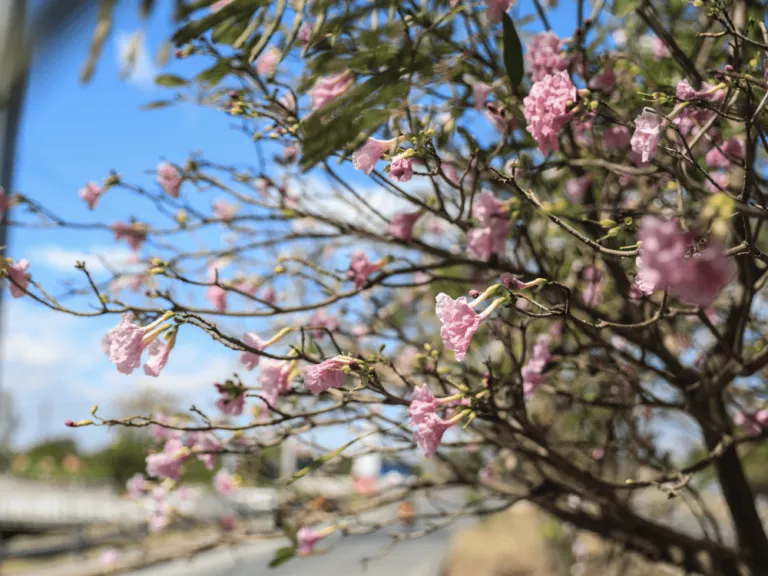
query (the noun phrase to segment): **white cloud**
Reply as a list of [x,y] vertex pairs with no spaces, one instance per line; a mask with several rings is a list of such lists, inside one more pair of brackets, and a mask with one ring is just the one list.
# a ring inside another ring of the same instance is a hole
[[72,250],[50,245],[32,246],[27,252],[28,258],[38,266],[43,266],[55,271],[73,271],[76,261],[84,261],[89,272],[96,275],[108,272],[105,262],[116,272],[137,273],[142,269],[131,262],[132,253],[127,249],[111,246],[96,246],[88,250]]
[[[126,70],[131,69],[130,73],[126,78],[128,82],[142,89],[149,89],[154,87],[154,80],[157,75],[159,70],[151,58],[147,50],[144,35],[140,31],[132,33],[121,31],[116,36],[118,63],[121,69]],[[134,57],[132,68],[129,67],[129,58],[133,50],[136,57]]]

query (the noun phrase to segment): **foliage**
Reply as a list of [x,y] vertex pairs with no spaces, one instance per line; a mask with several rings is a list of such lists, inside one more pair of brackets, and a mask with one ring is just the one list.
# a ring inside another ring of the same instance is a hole
[[[156,185],[134,184],[117,172],[81,194],[93,210],[103,193],[132,192],[124,224],[84,224],[59,217],[22,192],[14,198],[16,226],[46,225],[112,232],[136,251],[144,270],[95,283],[84,264],[77,305],[64,306],[34,281],[34,263],[10,262],[5,269],[15,296],[32,298],[59,312],[89,316],[129,314],[105,339],[109,357],[123,374],[138,369],[158,374],[188,333],[210,335],[210,348],[241,355],[242,370],[211,383],[221,414],[192,407],[185,415],[149,406],[115,416],[99,413],[69,425],[150,429],[158,440],[146,463],[174,489],[180,463],[189,473],[221,452],[242,455],[241,471],[260,483],[287,439],[308,447],[306,464],[286,485],[324,470],[331,460],[378,455],[422,467],[418,480],[398,494],[409,498],[444,483],[474,495],[463,509],[444,512],[440,521],[503,510],[524,499],[565,525],[594,532],[625,550],[691,572],[710,575],[768,571],[768,541],[754,502],[754,468],[768,439],[765,382],[768,357],[766,302],[766,103],[764,5],[757,2],[614,2],[576,3],[564,40],[549,32],[551,14],[537,1],[528,17],[502,0],[472,3],[319,0],[300,3],[236,1],[180,3],[175,57],[197,63],[197,75],[170,70],[156,80],[169,94],[152,108],[190,101],[222,112],[259,150],[253,167],[234,166],[199,154],[158,166]],[[331,532],[364,533],[379,528],[337,511],[319,517],[330,526],[313,531],[319,512],[304,508],[295,511],[296,543],[278,552],[274,566],[308,552]],[[661,495],[664,513],[686,512],[711,529],[706,477],[716,481],[734,528],[736,545],[723,544],[710,529],[694,534],[664,523],[648,503]],[[142,466],[138,439],[113,446],[121,480]],[[392,496],[384,487],[362,505],[385,508]],[[247,319],[250,333],[234,333],[227,318]]]

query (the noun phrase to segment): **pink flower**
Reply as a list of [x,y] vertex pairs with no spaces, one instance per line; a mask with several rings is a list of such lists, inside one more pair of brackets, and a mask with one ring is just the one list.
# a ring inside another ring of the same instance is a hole
[[426,420],[429,414],[435,414],[439,405],[436,399],[427,385],[420,385],[414,389],[408,410],[408,414],[414,424],[418,425]]
[[255,296],[257,289],[258,291],[259,284],[257,279],[251,277],[247,278],[243,278],[238,281],[232,286],[241,292],[248,294],[252,296]]
[[319,340],[324,338],[328,332],[334,332],[338,330],[340,326],[339,320],[334,316],[327,314],[325,310],[321,309],[314,313],[309,322],[310,326],[314,327],[312,333],[315,338]]
[[144,475],[140,473],[137,473],[129,479],[126,484],[126,488],[129,495],[132,499],[137,499],[148,491],[149,487]]
[[635,131],[630,141],[633,151],[641,155],[643,164],[655,159],[656,152],[661,131],[663,127],[663,119],[657,114],[648,110],[644,110],[635,120]]
[[754,413],[738,412],[734,419],[734,423],[739,427],[744,429],[745,433],[751,436],[754,435],[759,435],[768,429],[768,409],[764,409]]
[[228,471],[221,469],[216,474],[213,480],[213,484],[216,491],[223,496],[229,496],[234,493],[236,488],[234,479]]
[[543,380],[542,373],[546,365],[552,358],[549,348],[549,335],[543,334],[538,337],[531,354],[521,371],[523,379],[523,384],[524,398],[528,399],[533,396]]
[[477,219],[482,226],[490,226],[497,218],[506,218],[506,212],[503,203],[496,198],[493,193],[488,190],[483,190],[479,196],[474,201],[472,208],[472,216]]
[[[150,425],[150,431],[153,438],[157,443],[168,439],[176,434],[176,431],[155,424]],[[158,422],[164,424],[171,424],[171,420],[163,414],[158,412],[153,419]]]
[[211,12],[215,12],[220,10],[226,6],[232,3],[233,0],[219,0],[210,5],[210,10]]
[[113,548],[109,548],[102,553],[101,558],[101,564],[106,567],[110,567],[114,566],[117,562],[119,558],[119,552]]
[[547,155],[550,151],[559,151],[558,133],[568,123],[572,116],[568,109],[577,101],[577,91],[566,71],[561,71],[554,74],[546,76],[532,86],[528,96],[524,98],[524,114],[527,125],[527,129],[537,142],[542,153]]
[[567,70],[569,64],[568,59],[562,52],[563,41],[556,36],[552,31],[546,31],[538,34],[534,36],[527,51],[526,58],[527,69],[530,71],[531,77],[534,82],[538,82],[547,76],[562,71]]
[[651,41],[651,46],[653,54],[656,58],[662,58],[669,57],[671,54],[668,48],[661,38],[657,37],[653,37]]
[[679,230],[675,220],[665,220],[647,215],[641,221],[638,236],[641,242],[636,283],[641,290],[647,294],[657,289],[666,289],[687,301],[700,306],[706,306],[710,304],[725,285],[732,280],[737,270],[735,262],[725,254],[725,247],[719,243],[715,242],[707,246],[704,250],[690,254],[696,238],[691,232],[685,233]]
[[170,438],[165,444],[162,451],[157,453],[151,454],[146,457],[146,467],[147,475],[154,478],[170,478],[174,480],[179,480],[181,473],[181,467],[184,461],[190,455],[183,447],[181,440],[174,438]]
[[[158,321],[146,326],[142,327],[134,322],[130,313],[123,313],[119,325],[107,332],[103,342],[104,347],[108,350],[109,358],[116,366],[120,373],[129,374],[141,364],[141,356],[145,348],[151,344],[160,333],[156,331],[152,332],[158,327]],[[150,362],[158,362],[159,366],[159,359]]]
[[604,134],[604,146],[607,151],[616,150],[620,150],[625,148],[631,143],[631,136],[629,130],[625,126],[615,125],[607,129]]
[[163,529],[170,523],[173,510],[168,500],[168,490],[160,486],[153,489],[151,501],[152,509],[150,516],[149,524],[151,532],[156,532]]
[[353,281],[356,290],[360,290],[364,287],[369,276],[373,273],[380,269],[381,266],[370,261],[365,253],[361,251],[357,251],[351,255],[351,263],[346,276]]
[[352,158],[354,169],[361,170],[367,175],[369,175],[383,155],[393,149],[397,143],[397,139],[381,140],[374,138],[368,138],[365,144],[353,153]]
[[502,15],[510,10],[513,5],[515,0],[487,0],[488,8],[487,14],[489,22],[493,24],[502,21]]
[[441,338],[446,348],[453,350],[457,361],[463,360],[471,343],[472,338],[482,322],[485,319],[469,306],[464,296],[454,300],[444,293],[439,293],[436,298],[436,313],[442,325],[441,330]]
[[228,291],[220,285],[210,285],[206,293],[206,298],[217,311],[221,312],[225,312],[227,308],[227,302],[226,302]]
[[738,138],[730,138],[723,143],[720,148],[714,147],[706,154],[706,160],[710,168],[729,168],[732,163],[728,156],[739,159],[743,159],[744,155],[744,144],[742,139]]
[[273,304],[276,300],[276,292],[272,286],[267,286],[262,292],[260,299],[268,304]]
[[302,555],[311,555],[317,543],[324,538],[324,535],[307,527],[303,527],[298,530],[296,534],[298,545],[298,552]]
[[226,515],[220,518],[220,524],[221,527],[224,532],[230,532],[234,530],[237,524],[237,518],[233,515]]
[[468,255],[474,258],[485,261],[489,259],[492,254],[497,254],[502,255],[505,249],[508,230],[509,230],[509,222],[499,221],[499,225],[492,227],[487,227],[471,229],[467,234],[467,251]]
[[104,194],[105,190],[95,182],[89,182],[86,186],[79,191],[79,195],[88,205],[92,211],[95,207],[100,197]]
[[585,268],[582,273],[582,278],[584,282],[584,287],[582,291],[582,298],[585,304],[589,306],[597,306],[602,300],[602,292],[605,285],[604,276],[598,269],[590,265]]
[[240,207],[235,203],[231,203],[221,199],[214,200],[213,206],[214,214],[217,219],[226,222],[231,222],[238,212]]
[[586,192],[589,188],[591,184],[591,178],[588,174],[584,176],[573,178],[566,183],[565,188],[566,193],[572,201],[580,203],[583,199]]
[[215,467],[217,456],[221,446],[218,440],[210,433],[203,433],[195,444],[194,449],[197,454],[197,458],[201,461],[208,470],[213,470]]
[[263,391],[263,395],[270,406],[275,407],[278,396],[288,393],[291,389],[291,383],[289,378],[292,371],[292,363],[273,359],[266,359],[262,362],[260,375],[258,379]]
[[12,264],[7,267],[7,274],[10,280],[9,283],[9,287],[12,297],[19,298],[26,294],[31,275],[28,273],[29,263],[27,259],[22,259]]
[[161,162],[157,168],[157,181],[165,191],[169,195],[174,198],[179,198],[181,184],[182,182],[181,175],[177,168],[166,162]]
[[492,87],[484,82],[476,81],[472,79],[468,79],[468,83],[471,87],[475,104],[475,108],[479,110],[484,109],[488,98],[492,91]]
[[702,88],[698,91],[693,88],[685,78],[676,86],[676,97],[681,100],[686,101],[699,99],[712,103],[717,103],[723,100],[725,96],[725,90],[715,90],[715,87],[705,82],[702,84]]
[[147,234],[145,229],[139,225],[135,224],[128,224],[120,222],[116,222],[112,224],[111,228],[114,235],[115,241],[126,240],[133,251],[137,252],[140,250],[143,243],[146,239]]
[[424,456],[428,458],[435,454],[442,440],[444,434],[454,423],[442,419],[434,413],[427,413],[413,431],[414,442],[424,451]]
[[[249,371],[256,367],[259,363],[260,359],[260,355],[247,351],[242,351],[240,358],[240,363]],[[243,338],[244,343],[250,347],[259,351],[263,349],[264,342],[254,333],[246,333]]]
[[305,386],[312,394],[318,394],[331,388],[339,388],[343,387],[345,374],[343,369],[351,364],[351,360],[340,356],[336,356],[316,365],[304,367],[302,371]]
[[317,110],[325,106],[330,102],[347,92],[355,80],[350,70],[327,76],[322,77],[317,80],[310,91],[311,104],[313,110]]
[[394,157],[390,165],[390,176],[394,181],[401,182],[405,182],[410,181],[413,175],[413,157],[406,157],[405,154],[401,154]]
[[423,212],[419,210],[411,213],[403,212],[394,215],[388,227],[390,234],[397,239],[408,243],[412,238],[414,225],[418,219],[422,216]]
[[245,391],[242,387],[230,384],[213,383],[221,397],[217,401],[216,405],[223,414],[233,416],[238,416],[242,414],[245,401]]
[[310,43],[312,36],[313,28],[312,24],[304,22],[301,26],[297,36],[302,45],[306,46]]
[[256,63],[256,69],[259,74],[265,76],[269,76],[273,75],[280,60],[281,52],[278,48],[274,47],[261,54]]
[[160,373],[167,363],[171,351],[175,345],[176,335],[175,330],[170,333],[169,339],[161,342],[161,338],[157,338],[150,344],[148,349],[149,357],[143,368],[146,375],[154,377],[158,377]]
[[473,229],[467,233],[468,243],[467,251],[471,256],[479,259],[486,260],[493,254],[503,254],[506,244],[507,237],[511,226],[507,217],[503,204],[490,192],[485,189],[475,201],[472,208],[472,214],[482,227]]
[[592,77],[588,85],[590,89],[596,90],[608,93],[612,92],[616,85],[616,77],[615,73],[610,65],[608,65],[598,74]]

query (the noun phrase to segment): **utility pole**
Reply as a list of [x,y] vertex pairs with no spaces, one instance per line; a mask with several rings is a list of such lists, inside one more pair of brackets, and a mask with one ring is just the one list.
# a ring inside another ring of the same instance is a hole
[[[21,56],[19,52],[22,48],[21,35],[24,34],[26,13],[25,0],[4,0],[0,6],[0,61],[4,63],[0,68],[0,184],[7,195],[13,192],[13,177],[17,138],[27,78],[27,68],[20,72],[18,66],[21,61]],[[9,209],[0,220],[0,259],[4,259],[7,253]],[[0,291],[0,343],[2,340],[4,319],[3,312],[3,297],[6,291],[4,286]],[[7,396],[0,393],[0,402],[4,402]],[[2,391],[2,371],[0,370],[0,391]],[[0,414],[8,407],[0,405]],[[1,357],[2,352],[0,349],[0,368],[2,367]]]

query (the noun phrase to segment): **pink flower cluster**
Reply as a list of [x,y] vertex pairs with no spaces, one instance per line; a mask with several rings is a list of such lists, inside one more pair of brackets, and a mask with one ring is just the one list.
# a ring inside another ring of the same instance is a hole
[[227,471],[222,469],[215,474],[213,481],[214,489],[223,496],[231,496],[236,490],[236,486],[235,481],[231,474]]
[[390,165],[390,176],[394,181],[401,182],[405,182],[410,181],[413,175],[413,166],[414,158],[410,156],[406,156],[404,153],[394,157]]
[[281,52],[278,48],[274,47],[268,50],[260,56],[256,62],[256,69],[258,73],[263,76],[270,76],[274,74],[281,57]]
[[293,363],[268,358],[263,361],[259,378],[259,382],[262,388],[264,397],[271,407],[275,406],[277,402],[277,398],[281,395],[287,394],[291,389],[290,375],[293,370]]
[[157,168],[157,181],[167,194],[174,198],[179,198],[182,181],[181,175],[177,168],[169,163],[165,162],[161,162]]
[[718,242],[711,243],[704,249],[698,252],[693,251],[696,239],[693,233],[680,231],[676,220],[667,220],[647,215],[641,221],[638,236],[641,246],[637,263],[638,272],[635,283],[643,293],[650,294],[656,290],[666,290],[686,301],[701,306],[708,306],[715,298],[726,284],[732,280],[738,270],[735,261],[726,255],[724,246]]
[[[240,363],[249,371],[253,370],[259,363],[261,356],[255,353],[247,351],[242,351],[240,358]],[[262,350],[264,347],[264,343],[258,335],[254,333],[246,333],[243,337],[243,342],[248,346],[256,350]]]
[[86,184],[86,186],[79,191],[79,197],[88,204],[89,209],[93,210],[96,206],[98,201],[105,191],[106,190],[93,181]]
[[242,414],[245,402],[245,388],[231,382],[227,382],[224,384],[218,383],[214,383],[214,385],[220,395],[220,397],[216,404],[223,414],[233,416],[238,416]]
[[145,349],[149,348],[149,358],[144,367],[145,374],[150,376],[157,377],[167,362],[169,354],[175,343],[175,328],[168,340],[163,343],[156,342],[156,340],[169,326],[160,326],[167,317],[163,317],[149,325],[143,327],[136,324],[130,313],[124,313],[119,324],[114,328],[107,332],[102,342],[105,351],[120,373],[131,374],[141,363],[141,357]]
[[328,314],[325,309],[321,309],[314,313],[309,322],[310,326],[314,328],[312,333],[315,338],[319,340],[323,339],[327,334],[329,332],[336,332],[340,327],[340,323],[337,317]]
[[631,146],[633,151],[640,155],[643,164],[649,162],[655,158],[659,139],[664,125],[662,117],[654,112],[645,109],[635,120],[635,131],[630,141]]
[[506,242],[511,226],[505,209],[502,202],[497,199],[490,191],[483,191],[475,201],[472,210],[472,216],[478,220],[480,227],[470,230],[467,235],[468,242],[467,251],[469,255],[477,259],[486,260],[493,254],[503,255],[505,250]]
[[710,168],[719,168],[726,169],[730,167],[732,163],[732,159],[740,160],[744,158],[745,151],[743,138],[730,138],[717,147],[713,147],[706,155],[706,159],[707,163]]
[[362,170],[367,176],[371,173],[377,162],[381,159],[383,155],[391,150],[395,147],[397,139],[381,140],[374,138],[368,138],[365,144],[353,153],[352,157],[353,167],[358,170]]
[[7,265],[6,272],[9,278],[9,288],[13,298],[19,298],[23,296],[27,293],[28,286],[31,276],[28,271],[29,267],[29,263],[27,259],[22,259],[14,263]]
[[412,239],[413,233],[413,229],[418,219],[423,215],[423,211],[419,210],[418,211],[409,213],[403,212],[394,215],[389,225],[389,231],[392,236],[397,239],[408,243]]
[[467,302],[466,297],[461,297],[455,300],[443,293],[439,293],[436,298],[436,314],[442,324],[441,331],[441,338],[446,348],[453,350],[457,361],[462,361],[467,352],[473,337],[485,318],[477,313]]
[[538,336],[531,353],[526,363],[521,370],[521,374],[523,379],[523,386],[524,398],[528,399],[533,396],[543,380],[543,372],[546,365],[553,358],[549,348],[550,339],[548,334],[543,334]]
[[546,76],[532,86],[528,96],[524,98],[524,113],[528,131],[538,143],[540,151],[544,154],[559,150],[559,132],[570,120],[573,114],[570,109],[577,99],[578,93],[567,72],[562,71]]
[[354,81],[351,70],[319,78],[310,90],[311,105],[313,110],[321,109],[329,103],[345,93],[350,89]]
[[115,241],[125,240],[134,252],[138,252],[146,239],[147,235],[146,229],[142,226],[135,223],[129,224],[121,222],[116,222],[112,224],[111,229],[114,235]]
[[767,431],[768,431],[768,409],[764,409],[754,412],[738,412],[734,419],[734,423],[745,431],[748,435],[758,435]]
[[344,384],[345,373],[344,369],[351,366],[354,360],[343,356],[336,356],[316,365],[304,367],[302,371],[305,386],[312,394],[318,394],[332,388],[341,388]]
[[569,59],[562,51],[564,43],[557,35],[550,31],[545,31],[534,36],[527,50],[526,59],[526,67],[529,71],[534,82],[542,80],[547,76],[558,72],[567,70],[569,65]]
[[408,413],[414,426],[414,441],[424,452],[425,457],[429,458],[435,454],[446,431],[456,423],[452,420],[445,420],[439,417],[436,412],[439,405],[439,401],[434,396],[428,386],[422,385],[414,389],[412,399],[408,409]]
[[500,22],[502,19],[502,15],[510,10],[514,4],[516,0],[486,0],[488,7],[487,14],[489,22],[493,24]]
[[725,91],[704,82],[700,90],[696,90],[690,85],[688,81],[684,79],[676,86],[676,97],[681,100],[685,101],[698,100],[702,100],[713,104],[721,102],[725,97]]
[[383,267],[383,262],[371,263],[364,251],[357,251],[352,254],[350,266],[347,272],[347,277],[353,281],[355,289],[359,290],[363,289],[370,275]]

